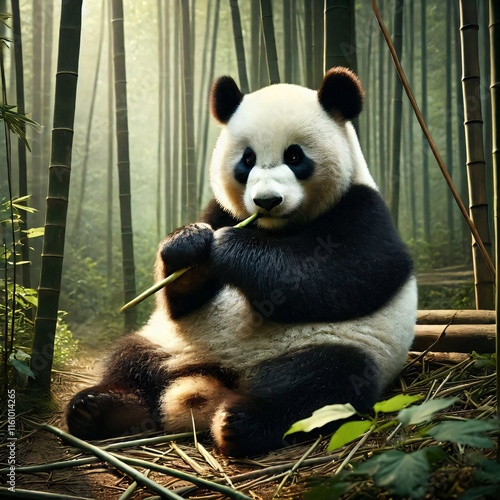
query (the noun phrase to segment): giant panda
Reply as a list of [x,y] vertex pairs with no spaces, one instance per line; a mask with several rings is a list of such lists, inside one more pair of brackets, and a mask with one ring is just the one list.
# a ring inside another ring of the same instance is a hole
[[[176,270],[191,266],[189,271],[157,293],[157,307],[145,327],[119,341],[104,366],[101,383],[78,393],[67,407],[67,422],[70,432],[85,439],[101,439],[159,427],[170,433],[189,430],[210,431],[217,451],[228,456],[255,456],[283,446],[283,436],[291,424],[325,405],[350,402],[359,412],[367,413],[402,367],[413,339],[417,296],[411,258],[393,225],[390,214],[370,174],[351,121],[361,112],[364,92],[357,75],[343,67],[329,69],[318,91],[288,84],[275,84],[243,96],[232,77],[220,77],[211,87],[210,110],[223,129],[213,152],[210,174],[213,197],[197,222],[177,229],[160,242],[154,273],[158,281]],[[246,228],[231,227],[257,211],[260,217]]]

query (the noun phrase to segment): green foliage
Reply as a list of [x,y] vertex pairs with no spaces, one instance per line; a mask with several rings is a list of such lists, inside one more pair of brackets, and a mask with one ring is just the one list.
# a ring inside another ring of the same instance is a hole
[[325,425],[328,423],[338,420],[349,418],[357,413],[353,406],[349,404],[338,404],[334,405],[328,405],[314,412],[311,417],[295,422],[291,427],[283,436],[298,432],[309,432],[314,429]]
[[331,452],[358,438],[372,427],[375,423],[370,419],[365,420],[359,420],[347,422],[341,425],[341,427],[335,432],[330,441],[327,451]]
[[30,150],[29,144],[26,138],[26,125],[29,125],[35,128],[38,124],[23,114],[19,113],[15,110],[17,106],[4,104],[0,104],[0,121],[5,121],[6,124],[9,130],[18,136],[23,142],[28,150]]
[[444,441],[453,442],[478,448],[493,448],[494,444],[488,433],[495,430],[500,430],[500,424],[498,420],[466,420],[464,421],[452,421],[439,423],[427,431],[427,434],[431,436],[437,441]]
[[[35,378],[29,366],[31,346],[34,332],[34,324],[33,319],[38,303],[37,291],[17,283],[19,272],[14,273],[14,265],[29,264],[19,260],[21,247],[21,211],[32,212],[33,209],[24,205],[28,198],[27,196],[10,201],[4,200],[0,205],[0,224],[4,238],[9,243],[4,245],[0,260],[0,354],[4,362],[3,377],[9,379],[13,383],[24,386],[28,377]],[[54,366],[63,367],[73,359],[77,348],[77,342],[73,337],[64,319],[65,313],[59,311],[56,331],[54,357]],[[25,231],[26,238],[34,238],[43,235],[43,228],[32,228]]]
[[446,456],[445,452],[440,448],[434,445],[434,447],[424,448],[411,453],[407,453],[397,450],[391,450],[377,455],[356,467],[356,474],[362,474],[370,476],[374,481],[377,486],[388,490],[394,494],[410,498],[421,498],[426,492],[428,480],[431,468],[431,464],[444,460]]
[[[420,395],[405,395],[401,394],[374,405],[374,417],[366,416],[364,420],[352,420],[345,423],[334,433],[328,447],[328,451],[333,451],[358,438],[368,431],[376,432],[382,429],[399,424],[405,428],[403,432],[405,437],[413,430],[424,436],[431,436],[436,442],[449,442],[476,448],[493,448],[493,442],[489,434],[500,431],[500,423],[497,419],[479,420],[445,421],[432,426],[431,422],[438,413],[454,405],[459,400],[455,398],[432,399],[421,404],[410,406],[424,396]],[[423,498],[426,493],[431,474],[448,456],[441,446],[433,445],[409,452],[404,451],[405,441],[399,441],[399,447],[404,448],[384,451],[357,465],[349,472],[344,470],[313,488],[305,497],[310,500],[323,499],[334,500],[351,491],[355,488],[362,489],[367,481],[373,481],[376,487],[393,495],[409,498]],[[472,489],[460,498],[472,499],[479,498],[483,495],[496,494],[500,488],[499,465],[483,458],[475,461],[474,478],[480,485]],[[294,424],[287,433],[309,430],[343,418],[342,414],[353,417],[351,405],[331,405],[317,411],[309,418]],[[389,413],[398,411],[396,418],[383,423],[379,422],[379,413]]]
[[402,410],[398,415],[399,422],[406,426],[428,422],[438,413],[443,410],[450,407],[458,401],[458,398],[444,398],[442,399],[432,399],[420,405]]

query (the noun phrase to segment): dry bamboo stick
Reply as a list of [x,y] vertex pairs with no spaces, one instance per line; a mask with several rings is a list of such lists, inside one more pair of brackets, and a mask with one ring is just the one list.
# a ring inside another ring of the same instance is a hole
[[411,349],[417,351],[423,351],[436,341],[446,328],[446,333],[432,349],[432,351],[445,352],[454,352],[471,353],[472,351],[493,353],[495,350],[495,324],[474,324],[460,325],[452,324],[450,325],[416,325],[415,330],[415,339]]
[[472,324],[495,324],[495,311],[491,310],[419,310],[417,313],[417,325],[442,325],[453,324],[457,325]]

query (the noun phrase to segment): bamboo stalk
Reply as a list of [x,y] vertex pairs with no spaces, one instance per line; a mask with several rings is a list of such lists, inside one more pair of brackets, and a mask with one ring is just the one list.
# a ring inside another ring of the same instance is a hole
[[93,500],[89,497],[85,497],[75,496],[64,494],[58,494],[22,489],[16,487],[14,491],[8,489],[10,488],[0,487],[0,498],[22,498],[28,500],[45,500],[43,499],[52,500]]
[[489,310],[419,310],[417,313],[417,324],[425,325],[452,324],[495,324],[495,311]]
[[500,313],[500,251],[500,139],[498,136],[498,132],[500,124],[500,5],[498,0],[489,0],[489,7],[490,62],[491,74],[490,88],[492,115],[492,162],[494,182],[494,215],[495,237],[495,262],[497,271],[496,278],[496,284],[495,305],[497,321],[496,326],[496,370],[497,376],[496,380],[497,414],[500,418],[500,321],[497,320]]
[[245,94],[249,92],[249,85],[247,75],[245,53],[241,22],[240,12],[238,4],[238,0],[230,0],[231,14],[235,47],[240,87],[242,93]]
[[262,23],[265,45],[267,62],[269,74],[270,84],[275,84],[280,82],[280,77],[279,73],[277,52],[274,29],[272,4],[271,0],[260,0]]
[[469,216],[467,211],[455,186],[448,172],[445,164],[423,118],[408,81],[399,61],[391,39],[377,6],[376,0],[371,0],[372,7],[377,18],[378,22],[388,46],[399,76],[403,84],[405,91],[414,111],[418,121],[427,140],[443,175],[464,218],[478,246],[492,276],[495,276],[495,268],[491,259],[486,249],[472,220]]
[[[151,295],[158,291],[167,285],[174,281],[181,276],[191,268],[183,268],[171,274],[167,277],[154,285],[145,291],[134,299],[123,306],[119,311],[122,312],[133,307],[141,302]],[[260,214],[256,213],[239,223],[233,226],[237,228],[242,228],[248,225],[258,218]]]
[[62,3],[59,39],[58,68],[57,68],[51,162],[49,169],[49,183],[46,206],[45,233],[44,233],[40,283],[38,291],[38,307],[35,322],[35,330],[30,367],[36,378],[30,382],[31,387],[43,393],[50,393],[50,387],[54,345],[61,281],[71,168],[71,154],[73,142],[73,131],[78,73],[81,25],[81,14],[82,0],[69,0]]
[[[129,145],[128,116],[126,68],[124,33],[124,20],[122,0],[111,0],[111,22],[113,34],[113,55],[115,98],[117,153],[117,162],[119,182],[119,192],[122,250],[123,283],[125,300],[129,300],[136,295],[135,270],[135,265],[132,222],[131,191]],[[136,311],[129,311],[125,316],[125,329],[134,329],[136,321]]]
[[[180,500],[183,498],[148,478],[132,467],[112,454],[94,445],[73,436],[51,425],[46,424],[41,427],[63,439],[67,443],[89,452],[112,465],[119,470],[132,478],[141,484],[160,494],[164,498],[175,500]],[[153,465],[146,462],[150,468]]]
[[411,350],[421,351],[426,349],[430,345],[437,340],[440,335],[446,330],[444,335],[432,349],[431,351],[472,353],[471,351],[493,353],[495,348],[495,324],[469,324],[465,325],[457,324],[443,325],[416,325],[415,330],[415,339],[413,344]]
[[[483,140],[483,123],[481,110],[480,87],[480,76],[478,42],[478,25],[476,0],[460,0],[460,36],[462,52],[462,80],[464,111],[464,123],[466,147],[466,164],[469,189],[469,208],[471,217],[486,248],[490,253],[491,247],[488,224],[488,205],[486,189],[486,173]],[[478,309],[494,309],[494,277],[488,273],[487,266],[478,251],[477,246],[474,242],[472,248],[475,285],[476,305]]]

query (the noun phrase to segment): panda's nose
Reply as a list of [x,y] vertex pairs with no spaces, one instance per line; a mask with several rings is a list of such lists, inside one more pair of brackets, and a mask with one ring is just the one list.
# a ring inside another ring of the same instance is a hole
[[275,207],[279,205],[283,200],[283,198],[279,196],[274,196],[276,197],[260,198],[254,198],[253,200],[256,205],[268,211],[270,211]]

